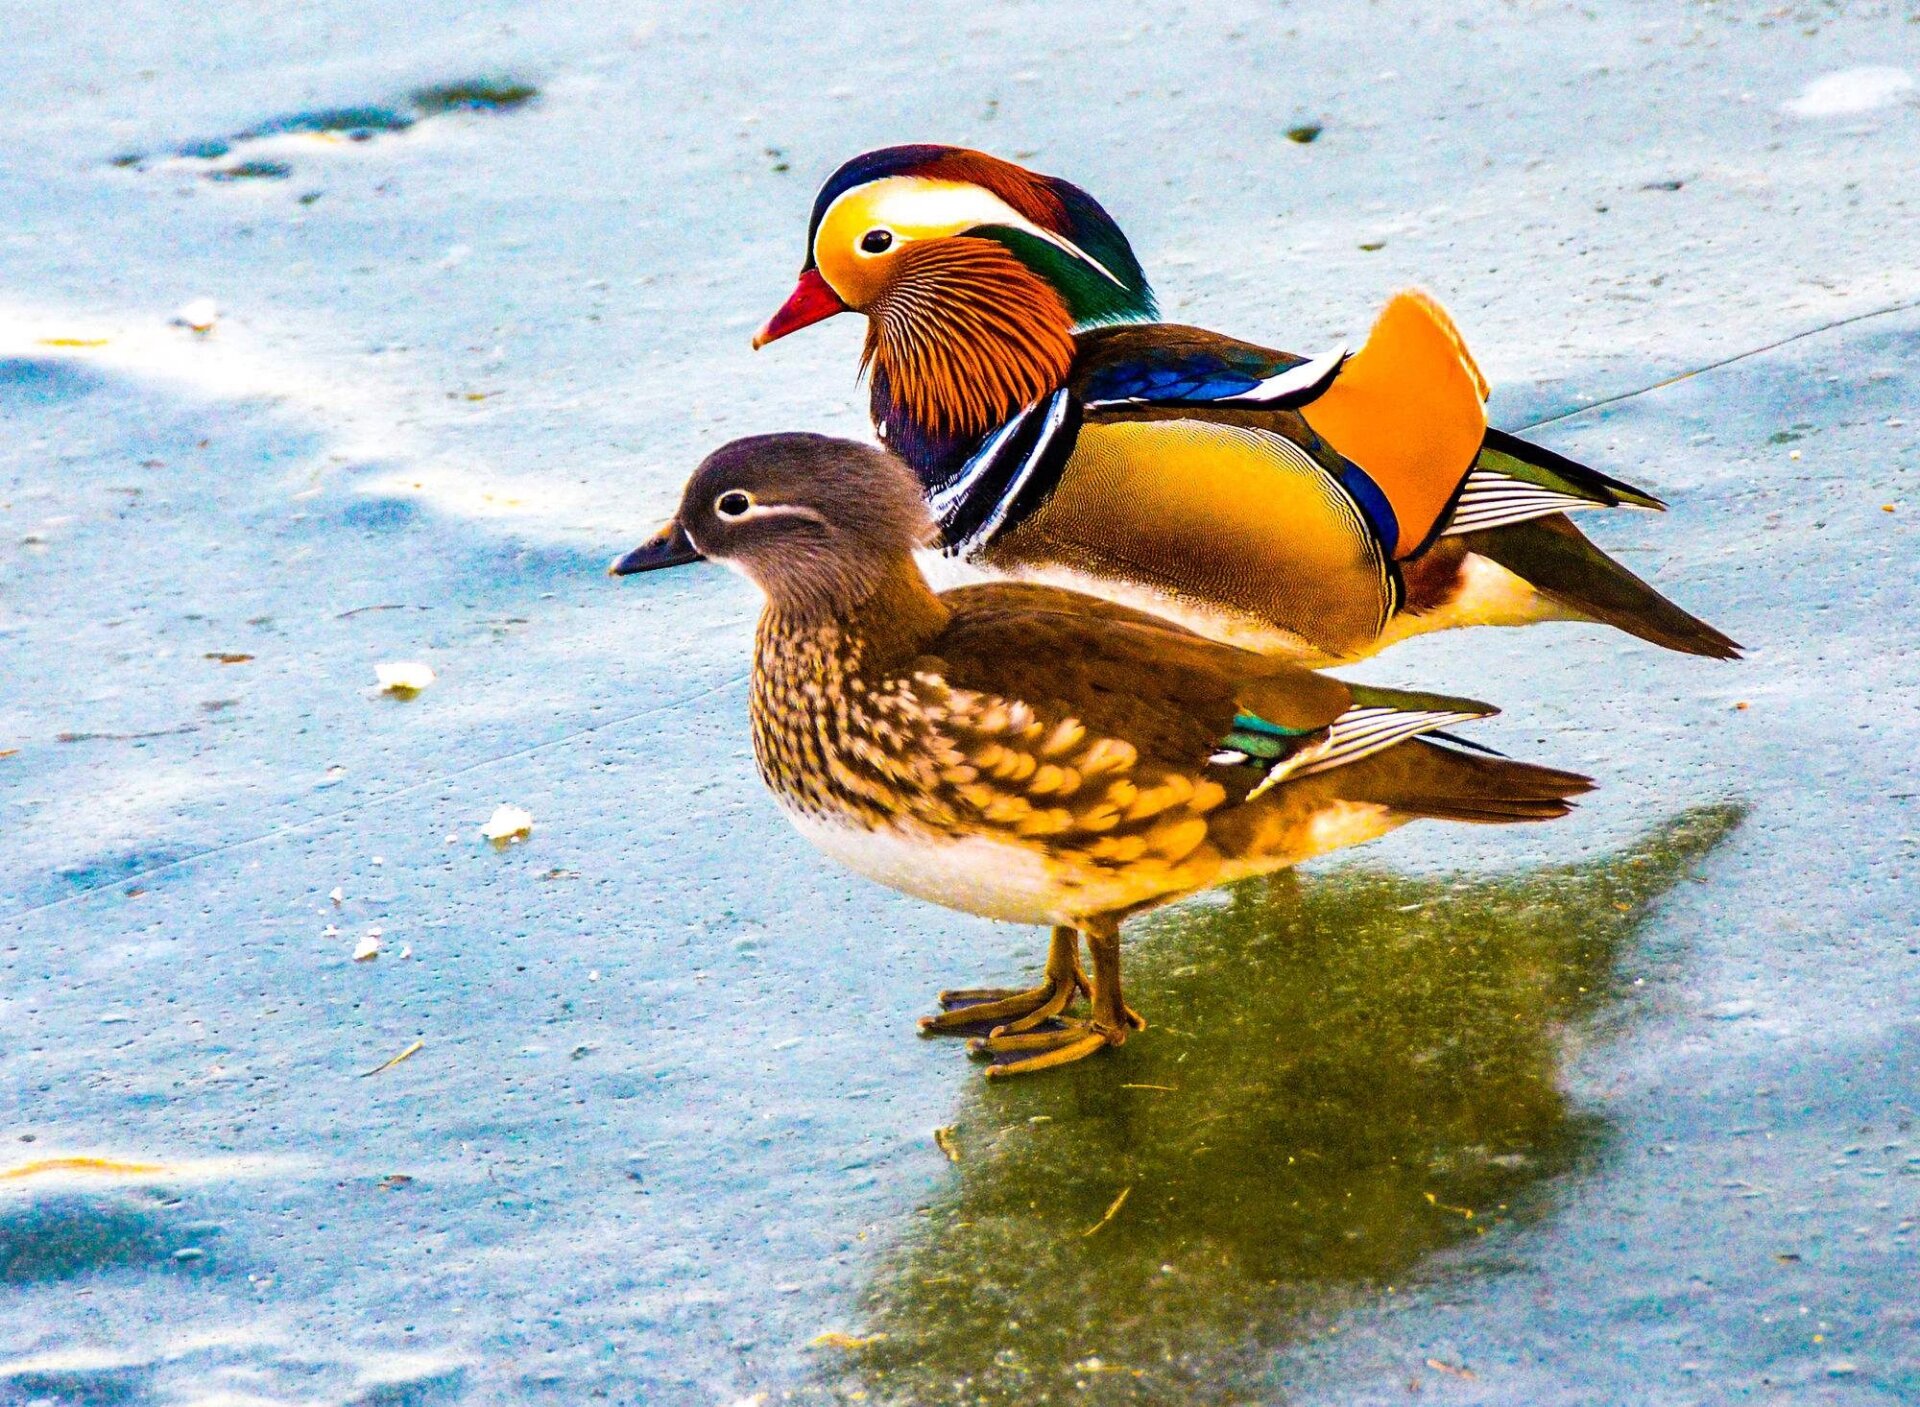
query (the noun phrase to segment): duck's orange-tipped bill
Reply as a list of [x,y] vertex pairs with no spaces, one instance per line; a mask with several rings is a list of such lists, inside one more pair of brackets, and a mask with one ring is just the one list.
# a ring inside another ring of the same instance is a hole
[[784,303],[752,339],[755,350],[790,333],[848,310],[847,306],[826,282],[817,269],[809,268],[801,274],[795,288]]
[[693,544],[676,518],[665,525],[650,539],[613,562],[608,569],[610,575],[622,576],[674,567],[702,560],[703,556]]

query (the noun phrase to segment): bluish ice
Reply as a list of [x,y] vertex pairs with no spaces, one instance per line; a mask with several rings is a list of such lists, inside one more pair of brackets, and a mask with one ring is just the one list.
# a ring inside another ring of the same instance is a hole
[[[1775,4],[1112,6],[182,5],[10,4],[0,207],[0,1404],[1040,1403],[1902,1403],[1920,1397],[1919,663],[1912,648],[1920,413],[1920,25],[1908,7]],[[1751,649],[1735,666],[1692,660],[1577,625],[1425,638],[1366,665],[1364,678],[1485,696],[1508,709],[1475,739],[1600,780],[1572,819],[1522,831],[1417,826],[1301,875],[1175,906],[1131,931],[1130,991],[1154,1027],[1103,1059],[1004,1089],[911,1025],[940,986],[1013,981],[1039,962],[1041,935],[927,908],[836,871],[790,834],[754,779],[743,711],[752,590],[713,567],[613,583],[603,564],[655,528],[701,454],[734,435],[788,427],[866,434],[853,318],[749,351],[798,267],[813,185],[867,146],[928,138],[976,144],[1084,182],[1130,231],[1170,315],[1309,353],[1357,337],[1391,290],[1419,283],[1449,304],[1495,384],[1494,420],[1665,496],[1670,513],[1589,518],[1602,544]],[[408,660],[438,675],[416,698],[380,693],[374,667]],[[530,812],[532,834],[501,849],[479,835],[499,804]]]

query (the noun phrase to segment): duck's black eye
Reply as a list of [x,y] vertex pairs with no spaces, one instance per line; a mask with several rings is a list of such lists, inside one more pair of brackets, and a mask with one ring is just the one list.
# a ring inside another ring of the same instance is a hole
[[742,491],[735,490],[724,493],[718,497],[715,504],[716,510],[722,517],[735,518],[743,516],[751,507],[753,502],[750,495]]
[[860,241],[860,246],[863,251],[872,254],[882,253],[891,247],[894,237],[891,231],[884,229],[875,229],[867,232]]

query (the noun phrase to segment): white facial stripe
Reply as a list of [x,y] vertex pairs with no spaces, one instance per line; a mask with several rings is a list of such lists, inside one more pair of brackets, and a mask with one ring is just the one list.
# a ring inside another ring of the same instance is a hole
[[1020,229],[1056,247],[1096,269],[1119,287],[1125,288],[1123,281],[1073,242],[1030,221],[992,192],[973,184],[932,180],[918,177],[886,177],[849,190],[836,199],[820,221],[823,233],[840,205],[856,197],[868,203],[874,226],[890,229],[900,241],[950,236],[981,225],[1001,225]]
[[754,503],[744,512],[737,514],[727,514],[715,509],[716,513],[723,521],[734,524],[743,523],[759,519],[781,517],[796,517],[809,520],[827,527],[827,519],[815,510],[800,505],[786,504],[768,504]]

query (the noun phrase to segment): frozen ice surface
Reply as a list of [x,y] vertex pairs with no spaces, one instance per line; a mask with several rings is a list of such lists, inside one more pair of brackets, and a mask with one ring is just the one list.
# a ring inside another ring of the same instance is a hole
[[[1379,1402],[1420,1391],[1462,1402],[1910,1401],[1920,1394],[1920,947],[1914,929],[1920,699],[1913,635],[1920,387],[1919,106],[1889,72],[1919,72],[1920,27],[1897,6],[1684,5],[891,6],[166,5],[76,1],[9,8],[0,210],[0,1370],[0,1402],[361,1404],[811,1401]],[[1038,961],[1040,936],[933,911],[836,873],[788,833],[753,779],[743,714],[750,593],[712,568],[613,584],[600,569],[658,523],[699,454],[731,435],[791,426],[864,433],[851,318],[751,354],[746,339],[791,284],[814,183],[847,154],[913,138],[972,142],[1084,181],[1132,232],[1170,315],[1310,351],[1356,336],[1391,289],[1418,281],[1451,305],[1496,384],[1495,418],[1667,496],[1672,513],[1594,522],[1606,545],[1753,649],[1743,665],[1703,664],[1575,626],[1423,639],[1367,666],[1368,677],[1486,695],[1509,710],[1475,737],[1602,780],[1573,820],[1524,833],[1417,827],[1285,889],[1198,900],[1138,926],[1134,998],[1156,1026],[1113,1057],[1004,1091],[910,1025],[942,984],[1010,980]],[[526,841],[498,851],[475,837],[503,798],[537,818]],[[438,682],[404,702],[372,685],[388,660],[430,661]]]

